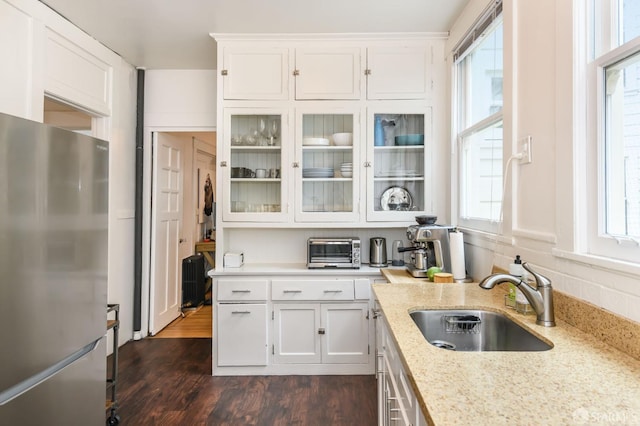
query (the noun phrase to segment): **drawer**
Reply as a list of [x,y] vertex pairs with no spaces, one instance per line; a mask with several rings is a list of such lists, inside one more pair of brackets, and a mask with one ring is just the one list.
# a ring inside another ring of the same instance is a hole
[[272,280],[272,299],[282,301],[300,301],[304,300],[325,301],[354,300],[354,281],[351,279],[338,279],[332,280],[321,279],[317,280]]
[[235,280],[229,279],[220,279],[216,281],[217,287],[217,301],[266,301],[268,293],[268,280],[260,279],[239,279]]

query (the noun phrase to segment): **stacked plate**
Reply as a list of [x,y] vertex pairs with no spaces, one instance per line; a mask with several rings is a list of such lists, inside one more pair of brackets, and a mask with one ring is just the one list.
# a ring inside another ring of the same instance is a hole
[[302,172],[304,178],[331,178],[334,176],[334,172],[333,168],[329,167],[322,167],[320,168],[304,168]]
[[303,138],[303,145],[306,146],[328,146],[331,144],[330,143],[329,139],[325,138],[311,137],[306,137],[308,138]]
[[345,162],[344,164],[343,162],[340,168],[341,175],[346,178],[351,178],[353,175],[353,166],[351,162]]

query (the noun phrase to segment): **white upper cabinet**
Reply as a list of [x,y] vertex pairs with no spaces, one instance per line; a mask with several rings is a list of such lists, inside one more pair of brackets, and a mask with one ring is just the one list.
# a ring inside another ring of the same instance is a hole
[[367,49],[367,98],[372,100],[379,99],[389,100],[394,99],[426,99],[431,97],[432,79],[431,71],[432,57],[430,46],[423,45],[412,47],[395,46],[371,47]]
[[295,52],[295,69],[293,73],[295,77],[295,98],[299,100],[316,100],[331,99],[336,100],[361,99],[361,49],[356,47],[340,47],[333,45],[322,47],[297,48]]
[[270,45],[257,44],[249,46],[235,46],[225,47],[223,53],[223,62],[220,74],[223,81],[223,95],[225,100],[285,100],[289,98],[289,48]]

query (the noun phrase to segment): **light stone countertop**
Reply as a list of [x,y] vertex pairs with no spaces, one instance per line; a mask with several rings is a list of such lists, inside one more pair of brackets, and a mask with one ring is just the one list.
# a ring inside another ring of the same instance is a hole
[[[640,425],[640,361],[557,319],[557,327],[543,327],[535,324],[535,315],[523,315],[503,306],[507,287],[503,284],[491,290],[483,290],[475,283],[457,284],[436,284],[413,278],[398,271],[382,270],[383,274],[391,284],[374,284],[373,290],[398,348],[405,368],[427,421],[436,425],[590,425],[595,424]],[[408,314],[411,310],[449,308],[480,308],[501,312],[545,340],[552,342],[554,346],[551,350],[539,352],[455,352],[434,347],[427,342]]]

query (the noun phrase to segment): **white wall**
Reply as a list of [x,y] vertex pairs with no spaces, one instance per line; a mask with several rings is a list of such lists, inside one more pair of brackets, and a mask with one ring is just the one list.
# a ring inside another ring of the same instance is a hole
[[43,106],[45,94],[62,99],[94,114],[95,135],[110,142],[110,172],[108,258],[104,260],[108,269],[108,302],[121,304],[120,345],[132,337],[133,269],[134,160],[135,156],[135,103],[136,81],[134,68],[108,49],[37,0],[0,0],[0,54],[4,60],[0,71],[0,111],[37,121],[43,121]]
[[[580,212],[574,204],[580,197],[575,188],[574,155],[587,122],[580,112],[581,106],[575,102],[575,94],[587,88],[574,85],[577,59],[573,47],[576,25],[583,25],[578,18],[578,2],[548,0],[528,1],[504,0],[505,40],[513,43],[513,51],[505,45],[505,98],[505,121],[511,121],[512,133],[505,132],[505,149],[510,150],[517,140],[528,135],[533,136],[533,163],[514,167],[510,183],[515,187],[512,204],[505,207],[505,226],[500,237],[466,230],[466,250],[469,271],[478,279],[489,273],[493,264],[506,267],[516,253],[553,281],[554,288],[636,321],[640,321],[640,265],[622,265],[604,261],[595,262],[577,254],[576,243],[579,234]],[[470,3],[452,29],[447,51],[449,55],[453,46],[489,2],[477,1]],[[504,199],[509,202],[510,184]]]
[[[144,175],[143,206],[151,206],[152,132],[169,132],[184,139],[190,162],[185,167],[186,206],[190,208],[195,204],[197,193],[188,189],[194,186],[196,176],[194,167],[199,158],[197,151],[204,150],[214,156],[216,149],[216,70],[150,70],[145,72],[144,135]],[[141,337],[147,336],[148,330],[150,279],[149,274],[151,250],[150,244],[151,238],[150,231],[151,213],[150,208],[145,207],[143,225],[142,324]],[[194,215],[184,225],[197,230],[188,234],[189,243],[193,246],[200,233]],[[195,143],[191,137],[196,137]]]

